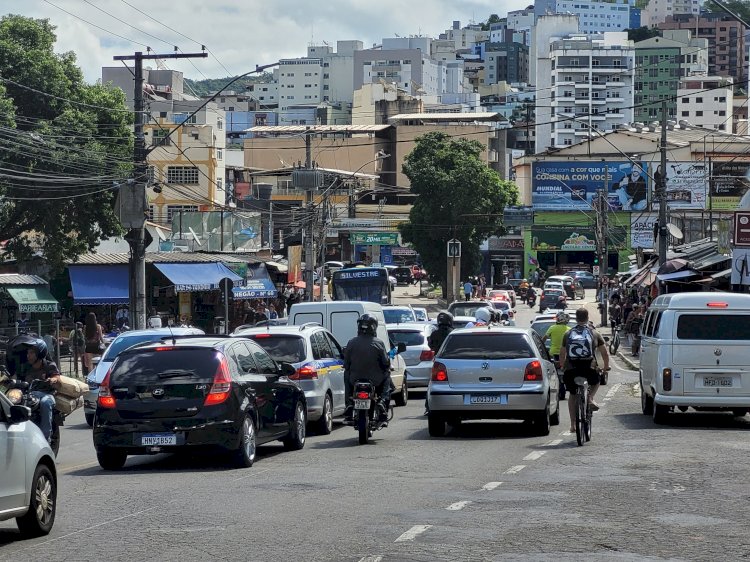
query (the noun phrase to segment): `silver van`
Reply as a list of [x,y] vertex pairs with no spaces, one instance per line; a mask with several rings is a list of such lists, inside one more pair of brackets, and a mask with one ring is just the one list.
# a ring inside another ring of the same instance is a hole
[[744,416],[750,409],[750,295],[742,294],[700,292],[670,294],[657,297],[649,309],[643,323],[640,353],[640,378],[642,411],[646,415],[652,415],[655,423],[664,423],[675,407],[684,413],[690,407],[701,410],[729,410],[737,416]]

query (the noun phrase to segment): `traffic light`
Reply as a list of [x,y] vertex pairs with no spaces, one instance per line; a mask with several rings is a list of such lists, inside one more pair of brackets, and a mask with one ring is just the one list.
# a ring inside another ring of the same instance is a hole
[[598,265],[599,263],[599,257],[597,256],[595,257],[594,258],[594,265]]

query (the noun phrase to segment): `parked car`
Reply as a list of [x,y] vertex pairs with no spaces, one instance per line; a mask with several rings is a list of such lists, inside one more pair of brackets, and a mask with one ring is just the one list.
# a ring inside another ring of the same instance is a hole
[[561,288],[551,288],[545,287],[542,292],[539,298],[539,312],[543,313],[546,309],[555,307],[560,297],[565,295],[565,291]]
[[421,323],[414,323],[410,324],[391,324],[387,326],[390,338],[397,344],[402,343],[406,344],[406,350],[400,354],[406,364],[406,374],[410,390],[417,387],[427,387],[430,379],[434,354],[428,344],[428,337],[437,329],[436,325]]
[[190,335],[201,335],[205,332],[197,328],[176,328],[161,328],[142,330],[136,330],[125,332],[116,337],[96,364],[95,369],[85,378],[90,390],[84,394],[84,415],[89,426],[93,426],[98,394],[98,389],[115,359],[121,352],[133,346],[147,342],[159,341],[171,335],[181,336]]
[[540,337],[533,330],[503,327],[477,330],[470,328],[451,331],[435,358],[428,390],[428,427],[430,435],[437,437],[444,435],[447,423],[456,426],[465,420],[486,419],[521,419],[532,423],[537,435],[548,435],[551,425],[559,424],[559,384],[556,369]]
[[582,299],[585,298],[585,290],[572,276],[553,276],[549,277],[545,285],[551,282],[557,282],[562,283],[568,297],[574,300],[578,298]]
[[93,432],[93,440],[100,466],[106,470],[118,470],[124,465],[128,456],[202,449],[215,449],[228,452],[237,466],[250,467],[255,462],[257,445],[282,440],[286,449],[297,450],[304,447],[306,436],[306,400],[304,392],[290,378],[297,370],[289,363],[278,363],[256,342],[227,337],[207,337],[203,338],[179,338],[143,344],[120,353],[100,386]]
[[418,307],[412,307],[412,309],[418,322],[428,322],[429,318],[428,313],[426,308]]
[[402,266],[395,269],[392,274],[397,280],[398,284],[408,285],[412,284],[413,280],[413,276],[411,268],[406,266]]
[[2,477],[0,481],[0,521],[15,518],[18,527],[24,537],[35,537],[49,534],[54,524],[57,504],[57,475],[54,453],[41,431],[31,420],[31,413],[28,407],[13,404],[0,392],[0,451],[2,455]]
[[585,289],[593,289],[597,288],[598,282],[596,277],[591,272],[587,271],[573,271],[569,274]]
[[288,378],[295,381],[305,393],[307,405],[307,420],[313,424],[316,432],[322,434],[331,434],[334,417],[342,416],[346,407],[343,361],[343,353],[340,345],[329,331],[314,324],[306,324],[302,326],[294,326],[245,329],[234,333],[233,337],[247,338],[254,341],[270,354],[274,361],[291,363],[297,371]]
[[386,324],[411,323],[416,322],[417,319],[413,309],[409,306],[387,305],[383,305],[383,312]]

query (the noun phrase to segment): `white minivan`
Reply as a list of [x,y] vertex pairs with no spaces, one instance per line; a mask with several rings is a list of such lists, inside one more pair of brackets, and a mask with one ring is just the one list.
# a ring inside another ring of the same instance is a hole
[[[363,301],[327,301],[325,302],[315,302],[297,303],[291,306],[288,318],[288,325],[295,325],[299,326],[309,323],[319,324],[331,332],[342,347],[346,346],[350,340],[357,335],[357,321],[360,316],[367,313],[378,319],[377,337],[384,343],[387,351],[396,346],[390,340],[387,332],[383,308],[380,304]],[[408,401],[408,391],[406,375],[406,366],[404,360],[400,355],[396,355],[391,361],[391,378],[396,389],[392,396],[397,406],[405,406]]]
[[731,410],[734,415],[744,416],[750,409],[750,295],[742,294],[697,292],[662,295],[656,298],[649,309],[643,323],[640,353],[640,377],[642,410],[645,415],[652,415],[655,423],[664,423],[668,414],[676,407],[683,412],[690,408],[712,410]]

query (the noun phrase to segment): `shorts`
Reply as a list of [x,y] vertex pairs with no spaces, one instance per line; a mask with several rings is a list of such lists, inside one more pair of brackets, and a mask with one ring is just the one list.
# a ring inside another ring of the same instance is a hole
[[600,385],[600,377],[598,372],[592,368],[580,368],[571,369],[564,371],[563,380],[566,390],[571,394],[577,394],[577,387],[575,384],[574,379],[579,376],[585,376],[590,387],[591,386]]

